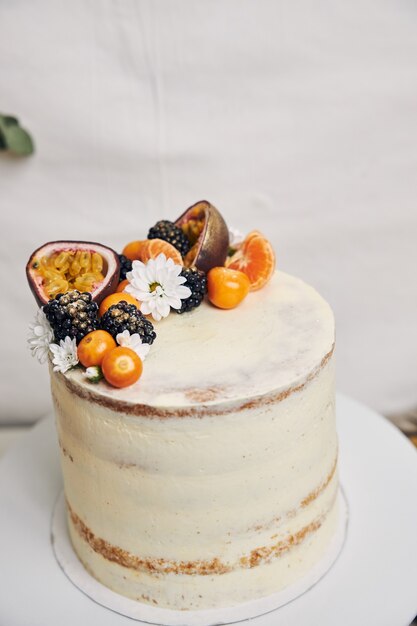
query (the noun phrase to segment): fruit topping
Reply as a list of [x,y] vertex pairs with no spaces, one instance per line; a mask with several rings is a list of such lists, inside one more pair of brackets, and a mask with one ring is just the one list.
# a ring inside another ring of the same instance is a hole
[[213,267],[223,265],[227,256],[229,245],[229,234],[227,226],[222,216],[216,208],[206,201],[201,201],[189,208],[176,220],[175,224],[180,227],[190,243],[191,248],[184,258],[184,265],[188,267],[194,267],[207,273]]
[[53,330],[55,343],[58,343],[66,338],[75,339],[78,344],[85,335],[95,330],[99,327],[99,322],[97,314],[98,310],[98,304],[92,301],[92,294],[87,292],[81,293],[77,290],[73,290],[64,294],[59,294],[44,306],[43,310]]
[[104,355],[110,350],[116,347],[116,342],[112,336],[107,332],[103,330],[94,330],[83,337],[78,346],[77,352],[80,363],[85,367],[97,366],[101,365]]
[[183,259],[179,251],[171,244],[161,239],[152,239],[148,241],[147,245],[143,246],[141,254],[141,262],[147,263],[151,259],[155,259],[159,254],[163,253],[167,259],[171,258],[176,265],[183,265]]
[[186,278],[184,285],[191,290],[191,295],[182,301],[181,308],[176,310],[177,313],[181,314],[192,310],[200,305],[204,298],[207,292],[207,279],[205,273],[199,270],[190,268],[184,268],[180,275]]
[[111,249],[98,243],[69,241],[57,241],[45,244],[34,252],[27,263],[26,270],[28,281],[32,291],[39,305],[44,305],[58,294],[66,293],[73,290],[77,290],[81,292],[91,292],[93,300],[99,302],[108,294],[114,292],[119,281],[119,273],[120,263],[117,254]]
[[122,254],[131,261],[136,260],[141,260],[141,257],[143,246],[148,243],[148,239],[144,240],[136,240],[129,243],[123,248]]
[[275,268],[275,255],[271,244],[259,231],[251,231],[247,236],[235,254],[228,258],[225,267],[243,272],[248,276],[250,283],[250,290],[255,291],[265,286],[272,276]]
[[120,264],[120,272],[119,281],[122,281],[126,279],[126,275],[132,268],[132,261],[128,258],[122,254],[118,256]]
[[211,269],[207,276],[208,288],[208,296],[211,303],[220,308],[225,309],[230,309],[235,307],[240,304],[247,295],[250,289],[250,282],[247,276],[242,272],[222,267],[216,267]]
[[143,365],[141,359],[132,349],[124,347],[116,347],[105,354],[102,363],[102,370],[104,377],[109,384],[115,387],[120,388],[126,387],[135,383],[141,376],[143,369]]
[[104,314],[101,318],[100,323],[101,328],[107,331],[115,338],[119,333],[123,333],[123,331],[128,330],[130,334],[139,334],[143,343],[152,344],[156,336],[153,325],[140,311],[137,307],[122,300],[117,304],[112,305]]
[[[183,257],[187,254],[190,248],[190,242],[186,233],[173,222],[166,220],[160,220],[149,230],[148,239],[158,239],[163,240],[169,243],[177,249]],[[165,250],[160,250],[160,252],[165,252]]]
[[129,285],[129,280],[125,279],[126,280],[121,281],[118,286],[116,292],[119,293],[124,292],[126,287]]
[[140,303],[135,297],[128,293],[124,292],[117,292],[106,297],[101,303],[99,309],[99,315],[101,318],[112,305],[118,304],[123,301],[129,304],[131,304],[140,309]]

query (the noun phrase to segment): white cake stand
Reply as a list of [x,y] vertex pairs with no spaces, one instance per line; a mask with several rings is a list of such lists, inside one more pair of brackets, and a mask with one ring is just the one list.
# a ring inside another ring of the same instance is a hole
[[[327,575],[300,597],[276,610],[249,621],[254,626],[399,626],[408,626],[417,612],[417,453],[406,438],[392,425],[374,412],[347,398],[339,396],[337,406],[338,428],[340,443],[340,474],[349,505],[349,530],[343,551]],[[96,603],[70,582],[58,565],[52,549],[50,531],[52,510],[62,487],[53,419],[43,421],[19,441],[0,462],[0,626],[127,626],[136,622]]]

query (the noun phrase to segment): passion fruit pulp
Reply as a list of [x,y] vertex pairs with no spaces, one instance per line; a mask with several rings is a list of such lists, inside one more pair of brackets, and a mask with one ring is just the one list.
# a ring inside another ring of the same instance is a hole
[[185,211],[174,223],[179,226],[190,241],[191,247],[189,251],[184,258],[184,265],[187,267],[194,267],[207,273],[211,268],[224,265],[227,255],[229,247],[229,232],[225,221],[219,211],[207,201],[203,200],[195,204]]
[[38,304],[42,306],[59,293],[65,293],[74,289],[83,292],[91,292],[93,301],[99,303],[108,295],[116,291],[119,280],[120,268],[120,263],[117,253],[109,247],[95,242],[73,241],[55,241],[46,243],[32,253],[26,267],[27,278],[31,289]]

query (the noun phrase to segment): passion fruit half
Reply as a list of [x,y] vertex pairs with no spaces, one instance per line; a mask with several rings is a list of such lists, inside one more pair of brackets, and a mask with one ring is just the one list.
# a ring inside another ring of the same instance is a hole
[[191,243],[191,248],[184,258],[184,265],[187,267],[194,267],[207,273],[211,268],[224,265],[227,256],[229,245],[229,231],[224,219],[218,210],[208,202],[203,200],[195,204],[186,210],[174,223],[181,228]]
[[109,247],[94,242],[74,241],[53,241],[45,244],[32,253],[26,266],[26,271],[28,282],[38,304],[42,306],[59,293],[65,293],[75,289],[81,292],[91,292],[93,301],[98,304],[108,295],[115,292],[118,286],[120,270],[120,263],[117,253]]

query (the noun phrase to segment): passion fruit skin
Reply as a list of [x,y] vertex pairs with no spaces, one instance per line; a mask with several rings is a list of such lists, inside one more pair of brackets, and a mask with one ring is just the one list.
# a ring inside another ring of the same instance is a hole
[[119,283],[120,269],[120,263],[118,255],[112,248],[96,242],[82,241],[74,241],[58,240],[45,243],[34,251],[31,255],[26,265],[26,274],[29,285],[37,303],[41,307],[48,303],[49,299],[43,292],[41,287],[36,280],[36,270],[33,266],[35,259],[46,255],[50,255],[61,250],[89,250],[96,252],[102,256],[107,264],[107,271],[104,279],[98,289],[92,291],[92,300],[98,304],[107,296],[115,292]]
[[190,219],[195,212],[199,211],[205,215],[205,223],[202,231],[199,237],[198,249],[191,265],[206,273],[214,267],[223,266],[226,260],[229,247],[229,231],[226,223],[220,212],[206,200],[202,200],[188,208],[174,223],[180,227]]

